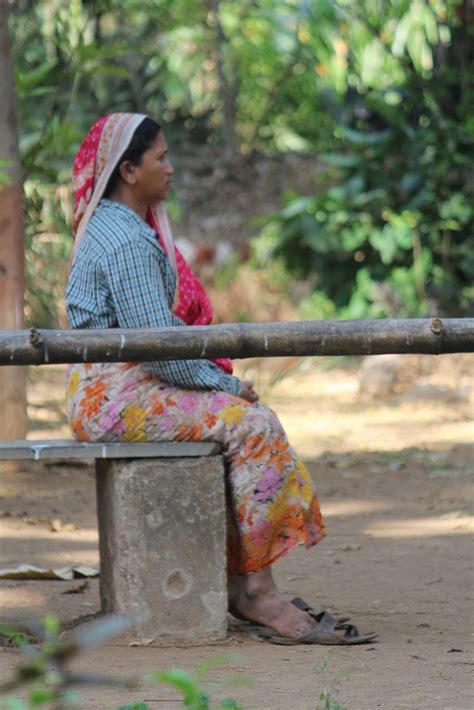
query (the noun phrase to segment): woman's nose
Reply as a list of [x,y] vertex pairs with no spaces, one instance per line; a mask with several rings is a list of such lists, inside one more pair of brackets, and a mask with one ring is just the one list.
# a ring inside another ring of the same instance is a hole
[[168,160],[167,164],[166,169],[167,174],[171,176],[174,172],[174,169],[170,162]]

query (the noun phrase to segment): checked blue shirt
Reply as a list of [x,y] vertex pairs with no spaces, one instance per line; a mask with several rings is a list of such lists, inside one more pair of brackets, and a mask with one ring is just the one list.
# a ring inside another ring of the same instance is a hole
[[[83,329],[122,328],[153,328],[185,325],[171,311],[176,285],[176,277],[154,231],[130,208],[124,204],[102,199],[92,217],[75,256],[66,291],[67,314],[71,327]],[[237,377],[226,375],[210,360],[181,360],[177,361],[155,361],[142,364],[144,368],[155,373],[166,382],[187,389],[213,389],[239,394],[241,383]]]

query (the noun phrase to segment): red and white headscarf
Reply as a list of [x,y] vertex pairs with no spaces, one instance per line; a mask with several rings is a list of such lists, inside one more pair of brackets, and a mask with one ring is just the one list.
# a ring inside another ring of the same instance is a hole
[[[72,259],[73,260],[79,244],[85,235],[88,224],[105,190],[118,161],[128,147],[136,129],[147,116],[141,114],[115,113],[97,120],[82,143],[74,161],[72,177],[74,192],[73,227],[74,245]],[[177,277],[177,285],[173,308],[173,313],[188,325],[209,325],[212,321],[212,306],[203,287],[173,242],[172,232],[164,205],[162,201],[149,207],[146,218],[148,223],[155,231]],[[213,361],[227,374],[232,374],[232,362],[227,359],[217,359]]]

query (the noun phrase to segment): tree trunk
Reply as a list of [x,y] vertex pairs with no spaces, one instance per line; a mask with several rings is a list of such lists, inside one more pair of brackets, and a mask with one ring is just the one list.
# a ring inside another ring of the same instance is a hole
[[[7,184],[0,185],[0,329],[24,328],[24,241],[22,179],[17,136],[15,95],[11,48],[8,27],[9,4],[5,2],[0,3],[0,159],[9,161],[6,170],[9,179]],[[27,425],[26,412],[26,373],[24,367],[13,367],[6,369],[0,369],[0,439],[25,438]]]
[[225,52],[230,50],[229,41],[225,34],[221,24],[219,10],[220,0],[209,0],[209,7],[212,18],[215,31],[215,43],[216,51],[215,56],[219,87],[219,93],[222,105],[223,115],[224,159],[229,162],[235,157],[237,150],[237,140],[235,131],[236,117],[236,106],[238,86],[237,70],[234,64],[226,72],[225,59]]

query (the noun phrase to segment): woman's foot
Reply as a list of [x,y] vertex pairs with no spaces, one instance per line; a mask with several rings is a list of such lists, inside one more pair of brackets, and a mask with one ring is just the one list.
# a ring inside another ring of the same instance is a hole
[[316,623],[307,612],[300,610],[283,597],[276,587],[270,567],[259,572],[247,575],[238,575],[230,576],[228,580],[229,598],[229,611],[238,618],[254,622],[273,629],[279,634],[290,638],[294,638],[309,631]]

